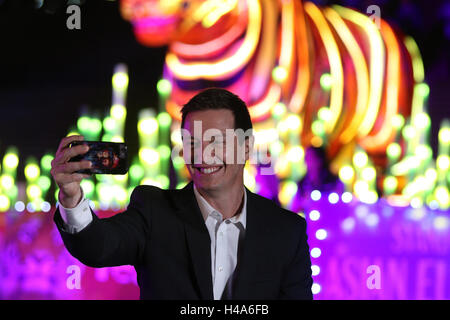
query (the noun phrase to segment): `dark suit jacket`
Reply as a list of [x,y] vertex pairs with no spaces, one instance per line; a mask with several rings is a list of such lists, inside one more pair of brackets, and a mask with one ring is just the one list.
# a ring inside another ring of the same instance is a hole
[[[164,190],[151,186],[139,186],[133,191],[127,210],[108,219],[100,219],[93,213],[93,221],[84,229],[75,235],[64,232],[61,214],[56,210],[54,219],[67,249],[74,257],[87,266],[98,267],[125,265],[133,265],[136,269],[141,299],[213,299],[211,268],[210,238],[193,191],[193,185],[191,181],[185,188],[178,190]],[[303,218],[292,212],[281,208],[273,202],[247,190],[247,219],[245,236],[238,260],[233,287],[232,298],[241,300],[276,299],[312,299],[311,286],[311,265],[306,233],[306,223]]]

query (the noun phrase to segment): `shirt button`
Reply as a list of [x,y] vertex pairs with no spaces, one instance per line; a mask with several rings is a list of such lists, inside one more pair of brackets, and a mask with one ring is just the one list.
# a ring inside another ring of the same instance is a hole
[[223,267],[219,267],[218,270],[220,272],[224,271],[223,270]]

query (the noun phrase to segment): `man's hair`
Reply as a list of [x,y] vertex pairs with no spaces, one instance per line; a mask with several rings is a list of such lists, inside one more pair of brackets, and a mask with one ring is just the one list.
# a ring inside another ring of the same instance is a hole
[[185,120],[188,114],[195,111],[200,111],[222,109],[227,109],[233,112],[234,118],[234,129],[242,129],[245,133],[249,129],[253,129],[250,115],[247,107],[244,101],[242,100],[236,95],[225,89],[219,88],[209,88],[202,91],[190,99],[183,107],[181,111],[182,117],[181,128],[184,128]]

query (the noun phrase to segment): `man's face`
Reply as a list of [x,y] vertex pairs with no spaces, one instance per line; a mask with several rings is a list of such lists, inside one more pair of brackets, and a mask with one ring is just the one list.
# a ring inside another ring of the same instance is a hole
[[234,115],[229,109],[218,109],[192,112],[187,115],[184,126],[187,135],[183,139],[183,151],[188,170],[197,188],[202,190],[211,192],[224,191],[230,188],[238,188],[242,187],[243,181],[243,171],[245,163],[249,155],[248,140],[239,146],[236,135],[229,133],[234,132]]

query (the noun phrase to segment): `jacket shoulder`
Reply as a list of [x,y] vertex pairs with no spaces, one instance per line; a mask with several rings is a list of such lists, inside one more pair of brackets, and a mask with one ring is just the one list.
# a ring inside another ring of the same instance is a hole
[[161,189],[158,187],[150,185],[139,185],[134,188],[133,193],[136,193],[141,195],[156,194],[161,192],[165,190]]
[[166,203],[173,203],[175,197],[176,199],[181,190],[175,189],[162,189],[156,186],[148,185],[138,185],[133,191],[130,198],[130,203],[137,201],[156,204],[156,205]]
[[253,193],[254,198],[256,201],[258,206],[266,215],[266,219],[271,219],[277,221],[282,224],[286,226],[293,226],[297,228],[304,229],[306,228],[306,221],[303,217],[296,213],[287,209],[281,207],[275,202],[260,195]]
[[173,189],[162,189],[156,186],[148,185],[140,185],[135,187],[132,193],[132,197],[134,193],[137,196],[149,198],[161,198],[175,196],[181,190]]

